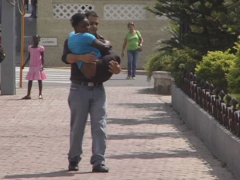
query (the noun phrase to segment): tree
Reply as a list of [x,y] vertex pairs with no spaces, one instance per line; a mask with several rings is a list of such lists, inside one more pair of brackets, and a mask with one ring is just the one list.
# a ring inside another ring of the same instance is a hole
[[[236,41],[240,31],[240,24],[235,24],[240,21],[240,9],[239,11],[240,4],[239,0],[184,0],[186,1],[178,0],[156,0],[158,1],[153,9],[147,7],[146,9],[159,16],[164,16],[170,19],[173,24],[178,27],[179,32],[177,39],[176,37],[163,42],[164,43],[171,46],[172,42],[176,42],[179,41],[178,48],[182,48],[184,46],[194,49],[198,50],[204,56],[208,51],[221,50],[226,50],[233,47]],[[229,18],[234,18],[230,20]]]

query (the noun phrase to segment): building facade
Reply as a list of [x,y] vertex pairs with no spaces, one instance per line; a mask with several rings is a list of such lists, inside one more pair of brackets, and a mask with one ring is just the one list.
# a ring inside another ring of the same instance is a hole
[[[100,18],[99,30],[98,33],[111,42],[113,46],[113,50],[116,54],[121,55],[121,51],[125,34],[127,33],[127,22],[133,21],[137,30],[139,30],[143,38],[144,38],[143,51],[139,53],[139,57],[137,65],[137,69],[143,69],[144,64],[146,63],[147,57],[153,53],[157,41],[161,39],[165,39],[169,37],[169,32],[161,30],[170,22],[165,18],[160,18],[149,12],[144,9],[145,6],[154,7],[157,1],[155,0],[83,0],[45,0],[41,1],[38,1],[37,33],[42,37],[41,43],[46,47],[45,56],[45,62],[46,66],[57,67],[66,65],[62,63],[61,58],[64,42],[72,28],[70,24],[70,19],[73,14],[77,12],[84,12],[88,10],[93,10],[97,12]],[[122,60],[122,67],[127,69],[127,58],[125,52],[125,56]]]

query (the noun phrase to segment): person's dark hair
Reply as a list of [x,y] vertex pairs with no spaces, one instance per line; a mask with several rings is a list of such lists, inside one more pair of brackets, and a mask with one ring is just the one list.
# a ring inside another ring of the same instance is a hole
[[41,38],[40,35],[37,34],[32,37],[35,37],[40,39]]
[[72,27],[74,28],[75,27],[86,18],[86,15],[82,13],[77,13],[73,15],[70,20],[71,22]]
[[87,11],[85,14],[87,18],[90,16],[95,17],[99,17],[95,11]]
[[37,38],[39,42],[41,38],[40,35],[37,34],[32,36],[33,38]]
[[128,25],[132,25],[135,26],[133,22],[129,22],[127,25],[128,28],[130,26]]

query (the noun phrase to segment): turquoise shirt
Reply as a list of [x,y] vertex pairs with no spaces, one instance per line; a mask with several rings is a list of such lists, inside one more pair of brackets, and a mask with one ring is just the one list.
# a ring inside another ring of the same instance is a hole
[[[73,54],[88,54],[92,52],[94,52],[94,55],[98,58],[102,57],[100,51],[96,48],[92,46],[92,44],[96,39],[97,38],[93,35],[89,33],[75,33],[74,31],[70,33],[68,37],[68,46],[70,50]],[[83,63],[84,62],[80,61],[76,63],[80,69],[81,67]]]

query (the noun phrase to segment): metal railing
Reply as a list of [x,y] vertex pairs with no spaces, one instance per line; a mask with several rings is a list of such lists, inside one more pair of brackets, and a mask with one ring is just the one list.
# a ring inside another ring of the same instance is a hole
[[227,129],[237,136],[240,137],[240,124],[239,126],[240,119],[239,112],[237,106],[239,103],[236,98],[232,98],[231,94],[227,94],[222,90],[214,87],[214,85],[197,77],[196,75],[191,72],[187,72],[186,70],[183,70],[183,83],[182,83],[180,88],[192,99],[202,108],[215,118],[217,121]]

